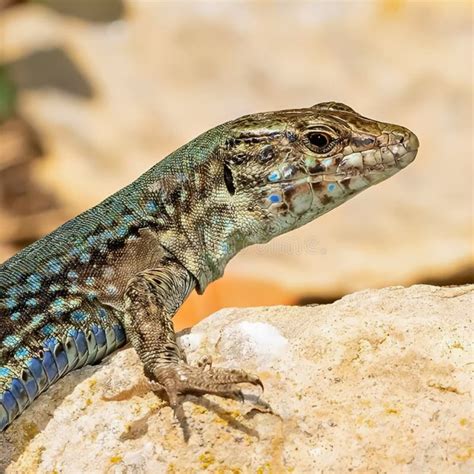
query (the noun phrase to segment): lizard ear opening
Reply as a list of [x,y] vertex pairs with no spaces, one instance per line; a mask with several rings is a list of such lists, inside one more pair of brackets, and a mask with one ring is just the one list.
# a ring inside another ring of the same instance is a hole
[[233,177],[232,173],[230,169],[227,164],[224,164],[224,180],[226,185],[227,191],[228,189],[229,194],[234,195],[235,193],[235,189]]

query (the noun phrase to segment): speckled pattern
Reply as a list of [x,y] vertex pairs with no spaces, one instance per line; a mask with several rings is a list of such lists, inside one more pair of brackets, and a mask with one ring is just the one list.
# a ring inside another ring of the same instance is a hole
[[74,369],[97,362],[130,339],[144,363],[147,375],[166,391],[171,402],[176,408],[178,395],[191,391],[229,396],[239,393],[236,384],[242,382],[258,383],[250,374],[189,368],[176,344],[171,318],[192,289],[202,292],[210,282],[221,276],[228,261],[242,248],[255,243],[261,243],[298,227],[341,204],[361,191],[391,176],[409,164],[415,157],[418,146],[417,137],[405,128],[364,118],[342,103],[323,103],[309,108],[249,115],[217,127],[201,135],[163,160],[130,185],[25,249],[0,266],[0,428],[4,429],[42,392],[63,375]]

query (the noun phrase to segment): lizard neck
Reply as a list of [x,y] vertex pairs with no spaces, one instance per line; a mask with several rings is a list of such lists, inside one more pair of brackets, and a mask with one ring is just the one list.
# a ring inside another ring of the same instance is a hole
[[140,212],[143,225],[154,229],[160,244],[170,252],[197,280],[197,292],[202,293],[209,283],[221,276],[227,263],[246,243],[242,233],[234,223],[235,213],[231,206],[222,178],[222,164],[217,155],[225,125],[210,130],[176,151],[157,164],[127,188],[128,200],[134,201],[136,209]]

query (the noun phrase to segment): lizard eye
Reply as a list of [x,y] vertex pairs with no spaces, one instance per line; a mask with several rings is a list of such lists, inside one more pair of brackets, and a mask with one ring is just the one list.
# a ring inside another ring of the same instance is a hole
[[327,147],[333,142],[333,138],[329,134],[322,132],[312,132],[307,135],[307,140],[310,148],[317,152],[322,152],[326,151]]

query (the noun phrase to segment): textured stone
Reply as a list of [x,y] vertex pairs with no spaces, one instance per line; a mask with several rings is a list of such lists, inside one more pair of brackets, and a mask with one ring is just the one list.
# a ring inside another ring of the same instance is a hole
[[264,400],[273,408],[271,413],[250,394],[244,404],[208,396],[200,399],[189,397],[185,404],[190,436],[188,443],[183,440],[183,429],[174,421],[171,409],[148,389],[135,353],[130,349],[123,350],[101,364],[69,375],[42,396],[0,439],[0,457],[8,473],[97,472],[274,472],[473,472],[472,366],[472,325],[474,286],[452,287],[415,286],[410,288],[394,287],[381,290],[368,290],[345,297],[333,304],[309,307],[277,307],[222,310],[199,324],[180,338],[192,363],[205,354],[212,354],[216,366],[243,367],[258,374],[265,384]]

